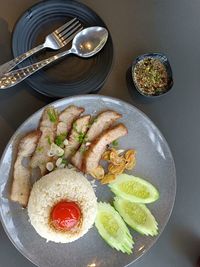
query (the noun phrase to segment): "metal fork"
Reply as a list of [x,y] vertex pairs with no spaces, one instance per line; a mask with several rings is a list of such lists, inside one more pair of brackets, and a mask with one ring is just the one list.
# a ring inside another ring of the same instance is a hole
[[46,48],[50,48],[54,50],[57,50],[63,47],[73,39],[77,33],[78,32],[83,29],[82,25],[81,24],[77,18],[74,18],[57,29],[46,37],[44,43],[24,53],[12,60],[0,66],[0,77],[11,70],[20,63],[32,55]]

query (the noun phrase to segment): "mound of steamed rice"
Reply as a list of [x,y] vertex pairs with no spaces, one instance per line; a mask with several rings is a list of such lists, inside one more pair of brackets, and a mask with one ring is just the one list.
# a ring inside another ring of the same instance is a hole
[[[93,189],[91,185],[85,177],[81,173],[68,169],[59,169],[61,170],[56,170],[46,175],[36,182],[33,187],[30,196],[28,204],[28,214],[32,225],[40,236],[44,238],[48,241],[53,241],[59,243],[66,243],[71,242],[83,236],[92,226],[95,220],[97,209],[97,202],[95,194]],[[49,223],[50,214],[53,206],[61,200],[64,200],[76,202],[79,206],[82,214],[82,222],[78,228],[75,232],[67,231],[69,232],[55,230]]]

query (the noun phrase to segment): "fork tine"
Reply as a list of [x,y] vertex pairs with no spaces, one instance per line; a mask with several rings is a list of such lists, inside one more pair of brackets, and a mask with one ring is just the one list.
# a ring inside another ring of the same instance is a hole
[[54,31],[54,33],[58,34],[62,32],[64,29],[65,31],[65,28],[72,24],[75,20],[77,20],[76,16],[75,18],[74,18],[60,27]]
[[74,22],[71,26],[68,27],[60,33],[58,34],[61,39],[67,32],[68,32],[72,29],[78,24],[80,24],[79,21]]
[[82,27],[79,29],[71,35],[66,39],[63,41],[63,44],[66,45],[67,44],[74,39],[74,37],[84,28]]
[[72,32],[76,30],[80,27],[82,26],[81,23],[76,24],[78,23],[75,24],[72,26],[68,28],[64,31],[63,30],[62,35],[58,35],[60,36],[58,37],[62,39],[63,37],[65,40],[65,36],[68,34],[72,34]]
[[78,24],[76,27],[71,30],[72,31],[66,32],[68,33],[63,36],[64,37],[59,38],[63,41],[64,41],[73,34],[75,34],[73,33],[81,27],[82,28],[83,28],[81,24]]

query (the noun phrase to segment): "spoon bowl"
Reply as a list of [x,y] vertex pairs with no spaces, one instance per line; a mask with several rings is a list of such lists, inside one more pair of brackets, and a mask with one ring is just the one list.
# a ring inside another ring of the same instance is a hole
[[81,57],[87,58],[92,56],[99,52],[103,47],[107,41],[108,37],[108,32],[105,28],[95,26],[97,27],[89,27],[83,30],[77,34],[73,40],[71,51],[73,53]]

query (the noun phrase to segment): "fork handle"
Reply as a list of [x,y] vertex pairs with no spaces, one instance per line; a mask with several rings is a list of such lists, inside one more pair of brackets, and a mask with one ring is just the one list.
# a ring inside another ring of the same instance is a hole
[[73,53],[72,49],[65,51],[46,59],[33,64],[23,68],[9,72],[0,77],[0,89],[5,89],[13,86],[19,83],[31,75],[36,72],[40,69],[46,66],[59,59],[68,54]]
[[22,54],[10,61],[0,66],[0,77],[4,74],[10,71],[11,70],[20,63],[32,55],[40,51],[44,48],[44,47],[43,43],[42,45],[38,45],[38,46]]

